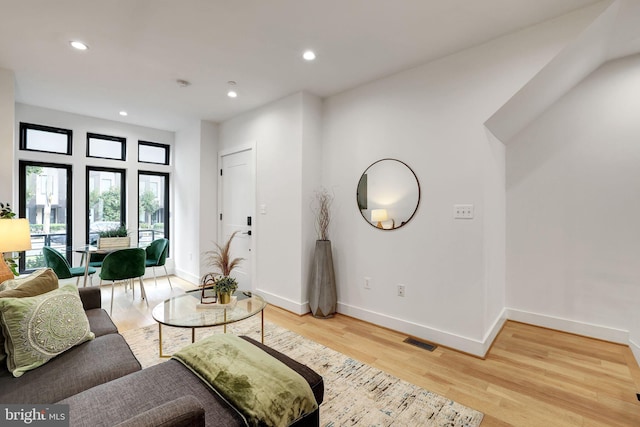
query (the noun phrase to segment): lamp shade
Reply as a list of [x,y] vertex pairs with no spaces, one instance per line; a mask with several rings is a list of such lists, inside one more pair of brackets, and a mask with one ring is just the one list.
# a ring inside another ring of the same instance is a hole
[[377,222],[386,221],[388,218],[387,210],[385,209],[373,209],[371,212],[371,221],[373,222]]
[[31,240],[29,223],[27,219],[0,219],[0,253],[11,252],[17,252],[31,249]]

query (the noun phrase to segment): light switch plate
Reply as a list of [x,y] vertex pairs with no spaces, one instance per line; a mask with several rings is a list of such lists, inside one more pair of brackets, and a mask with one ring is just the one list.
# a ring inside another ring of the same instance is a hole
[[474,206],[471,204],[454,204],[454,210],[453,215],[454,219],[473,219],[474,215]]

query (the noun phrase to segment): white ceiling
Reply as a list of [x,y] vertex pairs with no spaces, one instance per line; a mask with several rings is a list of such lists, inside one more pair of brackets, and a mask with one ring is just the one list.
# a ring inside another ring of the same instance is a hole
[[[186,120],[203,119],[217,122],[285,96],[303,90],[324,97],[483,42],[596,2],[592,0],[177,0],[0,0],[0,67],[15,71],[17,102],[170,130],[181,129]],[[87,52],[80,52],[70,48],[68,42],[73,39],[82,40],[91,47]],[[229,80],[236,80],[239,98],[231,99],[226,96]],[[318,59],[310,63],[303,61],[300,54],[307,48],[315,50]],[[175,79],[189,80],[192,86],[180,88]],[[130,115],[124,119],[117,114],[126,109]]]

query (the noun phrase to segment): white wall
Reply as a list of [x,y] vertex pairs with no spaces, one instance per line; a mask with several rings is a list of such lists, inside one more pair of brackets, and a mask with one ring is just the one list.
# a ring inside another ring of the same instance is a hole
[[637,314],[640,303],[640,228],[637,224],[637,214],[640,210],[640,154],[638,113],[640,109],[640,55],[608,63],[593,73],[509,142],[507,149],[507,304],[514,318],[537,324],[616,341],[628,343],[628,330],[637,346],[640,341],[640,329]]
[[316,219],[311,207],[315,194],[321,187],[321,181],[322,150],[321,143],[322,103],[320,98],[303,92],[302,97],[302,123],[301,196],[301,247],[302,251],[301,282],[301,293],[300,300],[304,306],[301,312],[307,312],[308,295],[311,267],[317,234],[315,226]]
[[213,249],[212,242],[217,241],[218,211],[218,186],[214,184],[210,185],[207,183],[216,183],[218,176],[218,125],[214,123],[202,120],[201,125],[200,166],[200,194],[198,203],[190,202],[192,207],[199,206],[200,216],[200,224],[198,236],[200,268],[198,276],[201,277],[211,269],[206,265],[206,261],[202,254],[207,251]]
[[8,202],[15,211],[17,211],[17,197],[14,199],[13,183],[14,179],[14,111],[15,107],[14,94],[14,75],[12,71],[0,68],[0,184],[0,202],[4,203]]
[[217,231],[216,213],[217,209],[217,191],[216,180],[218,144],[217,139],[217,124],[198,120],[194,120],[177,132],[175,137],[177,149],[175,155],[175,176],[174,180],[175,206],[173,221],[176,229],[175,251],[176,263],[176,275],[197,285],[206,267],[203,263],[202,253],[209,248],[211,241],[216,241]]
[[[584,16],[572,15],[508,36],[460,53],[371,83],[326,99],[323,112],[323,183],[336,191],[335,218],[332,236],[338,286],[340,312],[482,356],[501,325],[505,281],[504,268],[504,147],[482,125],[490,117],[565,46],[588,21]],[[416,217],[407,225],[393,232],[376,231],[360,217],[355,200],[356,186],[362,172],[373,162],[384,157],[398,158],[413,168],[421,184],[422,198]],[[453,204],[475,205],[475,218],[471,220],[452,220]],[[406,297],[396,297],[396,284],[406,284]],[[370,291],[363,288],[364,276],[372,278]]]
[[[127,188],[126,223],[130,230],[136,230],[138,221],[137,198],[138,187],[138,170],[155,171],[166,171],[166,167],[147,164],[139,164],[137,160],[137,140],[153,141],[174,146],[174,134],[171,132],[132,125],[126,123],[106,120],[38,107],[18,103],[15,107],[15,129],[19,129],[20,122],[44,125],[73,130],[72,156],[57,154],[26,151],[18,151],[19,132],[15,132],[14,148],[17,154],[14,167],[18,171],[18,160],[30,160],[73,165],[73,184],[72,188],[73,204],[73,239],[72,246],[80,246],[86,243],[86,165],[127,169]],[[86,158],[86,132],[122,137],[127,139],[127,161],[91,158]],[[13,179],[13,185],[17,195],[18,179],[15,172]],[[171,269],[173,265],[171,258],[167,263],[167,268]],[[75,264],[80,261],[80,255],[76,254]],[[131,237],[137,241],[134,233]],[[170,235],[174,234],[172,229]]]
[[267,213],[261,214],[258,208],[254,233],[256,253],[254,258],[257,281],[256,289],[264,294],[269,301],[296,313],[307,313],[306,288],[307,272],[303,271],[308,262],[304,258],[309,250],[309,233],[306,229],[309,223],[307,210],[310,195],[306,194],[319,174],[319,162],[308,165],[313,152],[319,151],[310,146],[316,145],[320,101],[310,94],[298,93],[224,122],[220,125],[219,142],[222,150],[256,141],[257,172],[256,204],[265,206]]

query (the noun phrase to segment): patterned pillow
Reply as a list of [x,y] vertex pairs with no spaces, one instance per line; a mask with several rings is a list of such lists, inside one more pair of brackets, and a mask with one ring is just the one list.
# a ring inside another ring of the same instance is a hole
[[[58,278],[51,268],[45,268],[37,270],[26,276],[8,280],[0,284],[0,298],[7,297],[26,297],[39,295],[58,288]],[[0,326],[0,363],[6,356],[4,348],[4,337]]]
[[16,298],[0,298],[0,318],[5,339],[5,349],[7,353],[7,367],[15,377],[21,376],[24,372],[39,367],[54,357],[77,345],[95,337],[92,332],[76,287],[71,284],[44,294],[32,297]]

